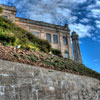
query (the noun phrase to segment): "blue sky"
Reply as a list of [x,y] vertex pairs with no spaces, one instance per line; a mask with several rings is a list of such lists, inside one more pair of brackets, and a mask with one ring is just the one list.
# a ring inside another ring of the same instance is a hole
[[35,20],[42,21],[55,24],[63,25],[67,23],[72,31],[76,31],[80,38],[80,45],[82,54],[83,62],[86,66],[100,73],[100,0],[0,0],[0,4],[3,4],[16,6],[16,7],[18,10],[17,16],[31,19]]

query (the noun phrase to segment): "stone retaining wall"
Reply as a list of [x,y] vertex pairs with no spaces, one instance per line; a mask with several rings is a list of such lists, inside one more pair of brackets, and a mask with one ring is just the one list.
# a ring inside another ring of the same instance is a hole
[[100,85],[100,81],[96,79],[78,75],[67,73],[51,70],[46,69],[34,66],[27,65],[23,64],[1,60],[0,61],[0,100],[100,100],[100,93],[98,90]]

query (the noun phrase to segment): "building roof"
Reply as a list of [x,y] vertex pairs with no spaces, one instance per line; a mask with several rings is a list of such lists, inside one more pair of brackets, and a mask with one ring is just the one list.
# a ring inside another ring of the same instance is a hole
[[4,9],[14,11],[16,12],[17,11],[16,7],[12,6],[9,6],[0,4],[0,8],[1,7]]
[[16,17],[16,21],[20,21],[26,23],[37,25],[47,27],[58,29],[65,30],[66,31],[70,31],[70,29],[69,29],[67,24],[64,26],[53,24],[47,23],[45,22],[32,20],[23,18]]

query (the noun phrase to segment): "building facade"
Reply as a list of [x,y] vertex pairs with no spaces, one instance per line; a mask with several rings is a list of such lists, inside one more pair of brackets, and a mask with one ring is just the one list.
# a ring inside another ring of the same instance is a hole
[[27,19],[21,18],[16,17],[16,13],[17,11],[15,7],[11,7],[3,5],[0,5],[3,9],[3,13],[0,14],[1,15],[6,18],[10,19],[11,20],[16,24],[22,28],[32,33],[36,36],[42,39],[47,39],[50,43],[52,45],[52,49],[53,48],[60,50],[62,54],[65,58],[69,58],[72,59],[72,51],[70,37],[70,31],[67,25],[63,26],[58,25],[50,24],[43,22],[39,21],[35,21]]
[[32,33],[36,36],[42,39],[48,40],[50,43],[52,47],[53,48],[57,49],[61,51],[63,57],[71,59],[73,59],[72,52],[71,42],[70,37],[70,30],[68,26],[68,25],[63,26],[51,24],[39,21],[35,21],[23,18],[16,17],[17,9],[14,7],[7,6],[3,5],[0,5],[3,9],[3,11],[0,15],[6,18],[11,20],[20,27]]

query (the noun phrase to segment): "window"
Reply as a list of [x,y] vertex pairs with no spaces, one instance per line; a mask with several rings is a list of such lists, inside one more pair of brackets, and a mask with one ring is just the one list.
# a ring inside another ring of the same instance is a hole
[[56,44],[58,44],[58,36],[57,35],[53,35],[53,42]]
[[51,41],[51,34],[47,33],[46,36],[47,39],[50,43]]
[[67,45],[68,44],[67,37],[63,36],[63,41],[64,45]]
[[64,56],[65,58],[69,58],[69,53],[66,51],[65,50]]
[[8,19],[8,16],[2,16],[7,19]]

